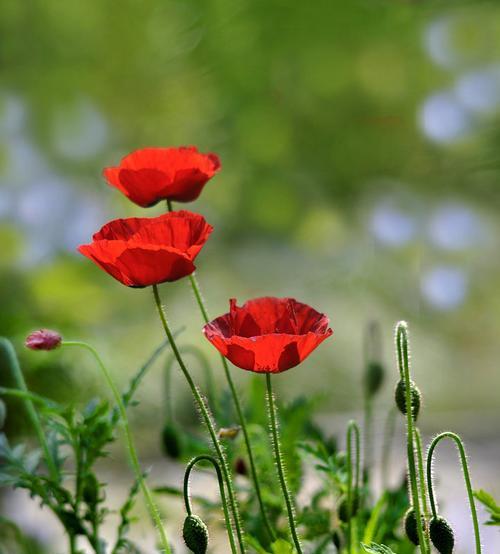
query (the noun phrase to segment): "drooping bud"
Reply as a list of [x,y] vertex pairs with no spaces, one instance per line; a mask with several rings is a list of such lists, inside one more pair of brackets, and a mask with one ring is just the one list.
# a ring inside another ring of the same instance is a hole
[[[397,406],[401,413],[405,415],[407,414],[406,403],[406,388],[404,380],[400,380],[397,385],[395,391],[395,401]],[[411,406],[413,418],[416,422],[420,410],[421,402],[421,394],[415,383],[411,381],[410,384],[411,402]]]
[[[414,545],[418,546],[420,541],[419,540],[416,518],[415,512],[413,508],[409,508],[405,515],[404,524],[405,532],[408,538]],[[426,526],[426,522],[424,517],[422,514],[421,517],[422,527],[425,533]]]
[[373,397],[380,389],[384,381],[385,371],[383,366],[380,362],[372,361],[367,364],[364,377],[365,392],[368,397]]
[[351,509],[349,514],[349,508],[347,496],[342,500],[338,508],[338,516],[340,520],[345,523],[349,522],[350,517],[354,517],[358,511],[359,507],[359,496],[357,493],[353,493],[351,500]]
[[46,329],[42,329],[33,332],[25,339],[25,346],[30,349],[35,350],[52,350],[60,346],[62,339],[61,335],[55,331],[50,330]]
[[433,544],[440,554],[452,554],[454,546],[454,533],[451,527],[443,517],[439,516],[431,519],[429,531],[430,531],[430,537]]
[[0,398],[0,430],[3,429],[6,420],[7,412],[5,403]]
[[235,461],[234,464],[234,468],[236,473],[240,475],[247,476],[248,474],[248,469],[247,465],[245,461],[242,457],[238,457]]
[[341,540],[341,536],[338,530],[334,530],[331,535],[332,541],[338,553],[339,552],[340,554],[342,542]]
[[209,538],[208,528],[199,516],[193,514],[186,517],[183,527],[183,538],[187,547],[195,554],[205,554],[208,546]]
[[169,457],[173,459],[179,459],[181,456],[184,449],[184,442],[183,437],[178,428],[174,424],[167,422],[163,428],[162,433],[162,444],[164,453]]

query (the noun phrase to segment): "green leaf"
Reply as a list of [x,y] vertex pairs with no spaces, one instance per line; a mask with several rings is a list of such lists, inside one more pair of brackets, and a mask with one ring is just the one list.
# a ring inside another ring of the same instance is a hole
[[368,545],[362,543],[362,546],[365,551],[366,552],[370,554],[395,554],[389,547],[375,543],[374,544],[373,542]]
[[286,540],[282,539],[279,539],[271,545],[271,549],[273,554],[293,554],[296,552],[294,546]]
[[483,504],[486,509],[490,514],[490,519],[485,523],[488,525],[500,526],[500,507],[495,500],[492,495],[483,490],[474,491],[474,495],[477,500]]

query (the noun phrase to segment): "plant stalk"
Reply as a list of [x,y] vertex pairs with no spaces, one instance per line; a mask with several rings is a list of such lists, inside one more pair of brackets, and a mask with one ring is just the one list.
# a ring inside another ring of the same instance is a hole
[[298,554],[302,554],[302,549],[299,537],[297,532],[293,501],[286,480],[284,464],[281,448],[278,427],[277,408],[272,386],[271,375],[266,372],[267,398],[268,408],[274,453],[280,482],[286,506],[290,530],[294,544]]
[[130,459],[135,475],[145,499],[150,515],[154,522],[160,537],[162,548],[165,554],[172,554],[165,529],[164,529],[159,511],[155,503],[151,492],[145,480],[133,441],[126,410],[122,397],[115,384],[109,372],[98,353],[92,346],[84,342],[78,341],[63,341],[61,346],[67,346],[80,347],[86,349],[95,359],[107,383],[111,390],[119,411],[124,431]]

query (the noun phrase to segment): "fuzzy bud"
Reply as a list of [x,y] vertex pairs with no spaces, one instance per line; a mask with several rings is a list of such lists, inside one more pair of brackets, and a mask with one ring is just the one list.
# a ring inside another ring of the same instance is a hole
[[[413,508],[409,508],[405,515],[404,522],[404,526],[405,532],[408,538],[414,545],[418,546],[420,541],[419,540],[416,518],[415,512]],[[425,533],[426,526],[426,522],[423,515],[421,515],[422,527]]]
[[7,412],[5,403],[0,398],[0,430],[3,429],[6,420]]
[[45,350],[47,351],[52,350],[60,346],[62,339],[61,335],[55,331],[50,330],[46,329],[42,329],[33,332],[25,339],[25,346],[32,350]]
[[371,397],[375,396],[380,389],[384,381],[385,371],[383,366],[380,362],[372,361],[367,364],[365,372],[364,379],[365,391],[367,396],[371,398]]
[[338,508],[338,516],[341,521],[345,523],[349,521],[350,517],[354,517],[358,511],[360,503],[359,502],[359,496],[357,493],[353,493],[351,500],[351,510],[349,514],[349,509],[347,496],[344,497]]
[[453,552],[454,544],[454,533],[451,527],[445,519],[441,517],[432,518],[430,524],[430,537],[433,544],[440,554],[450,554]]
[[[395,391],[395,401],[398,408],[401,413],[405,415],[407,414],[406,403],[406,388],[404,380],[400,380],[397,385]],[[411,382],[410,381],[411,402],[413,419],[416,421],[420,410],[421,402],[421,394],[415,383]]]
[[162,442],[163,450],[166,456],[175,459],[179,459],[182,455],[184,444],[183,437],[178,428],[174,424],[167,422],[164,427],[162,431]]
[[199,516],[193,514],[186,517],[183,527],[183,538],[187,547],[195,554],[205,554],[207,550],[209,539],[209,535],[207,527]]

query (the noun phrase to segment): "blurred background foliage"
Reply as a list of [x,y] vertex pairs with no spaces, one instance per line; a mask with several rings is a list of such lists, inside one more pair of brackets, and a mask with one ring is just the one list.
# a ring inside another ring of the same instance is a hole
[[[22,340],[30,330],[42,326],[58,329],[68,338],[81,337],[99,347],[123,383],[162,339],[149,291],[124,289],[75,252],[108,218],[160,214],[164,207],[140,210],[103,183],[102,167],[116,164],[128,151],[142,146],[192,144],[220,155],[224,168],[189,209],[203,213],[216,229],[198,260],[198,274],[212,314],[225,312],[228,297],[246,298],[266,294],[296,296],[329,314],[336,334],[311,360],[278,381],[288,398],[305,390],[323,394],[325,412],[358,410],[361,404],[362,336],[365,323],[374,317],[384,325],[385,359],[394,374],[391,330],[396,319],[409,319],[413,333],[415,379],[423,389],[429,429],[451,424],[476,439],[498,438],[500,299],[499,216],[500,188],[500,4],[486,1],[326,0],[287,2],[280,0],[138,0],[63,2],[56,0],[2,0],[0,16],[0,333],[17,341],[32,388],[59,398],[85,400],[102,387],[90,362],[65,353],[38,355],[21,351]],[[214,353],[199,339],[201,322],[186,281],[161,288],[174,327],[186,326],[181,343],[200,342],[215,363]],[[136,424],[154,423],[163,401],[158,372],[146,382]],[[196,417],[185,389],[177,408],[193,421]],[[251,376],[236,373],[243,387]]]

